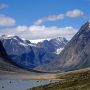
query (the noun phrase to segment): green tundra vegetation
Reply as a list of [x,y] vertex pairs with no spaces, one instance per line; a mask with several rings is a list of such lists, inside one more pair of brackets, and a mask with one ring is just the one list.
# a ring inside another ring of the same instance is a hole
[[34,87],[27,90],[90,90],[90,68],[86,68],[88,69],[84,69],[73,71],[68,72],[57,74],[56,75],[56,79],[61,79],[59,82],[51,83],[47,85],[41,85],[43,86]]

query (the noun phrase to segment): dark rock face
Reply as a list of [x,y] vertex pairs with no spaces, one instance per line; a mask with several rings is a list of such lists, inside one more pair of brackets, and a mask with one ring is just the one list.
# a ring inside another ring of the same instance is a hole
[[71,40],[65,47],[64,50],[60,53],[61,54],[57,56],[54,61],[47,65],[43,67],[43,66],[36,69],[39,69],[49,71],[67,71],[76,69],[90,67],[90,22],[88,22],[84,24],[76,34]]
[[5,50],[1,41],[0,42],[0,57],[5,58],[6,54],[7,55]]
[[13,65],[15,65],[11,60],[7,54],[5,50],[1,41],[0,42],[0,70],[5,70],[10,71],[8,70],[12,71],[15,71],[17,69],[16,66]]

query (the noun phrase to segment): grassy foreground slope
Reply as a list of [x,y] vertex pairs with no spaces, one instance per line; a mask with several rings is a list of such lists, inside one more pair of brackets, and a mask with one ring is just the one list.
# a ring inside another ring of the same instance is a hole
[[90,90],[90,68],[86,68],[88,69],[84,69],[73,71],[68,72],[59,74],[56,75],[56,78],[60,79],[64,79],[59,81],[60,82],[53,83],[46,85],[35,87],[28,89],[29,90]]

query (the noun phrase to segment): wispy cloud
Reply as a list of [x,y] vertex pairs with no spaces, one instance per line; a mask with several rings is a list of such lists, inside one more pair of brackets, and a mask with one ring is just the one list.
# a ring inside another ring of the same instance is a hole
[[75,18],[76,17],[80,17],[84,15],[84,12],[78,9],[73,9],[75,10],[67,11],[66,13],[55,15],[48,16],[43,18],[37,19],[34,23],[34,24],[39,25],[43,23],[43,22],[50,21],[62,20],[66,17]]
[[53,21],[60,20],[64,19],[64,14],[57,14],[59,15],[54,15],[42,18],[39,19],[35,21],[35,24],[38,25],[42,24],[44,22],[49,21]]
[[5,14],[0,14],[0,26],[11,26],[15,25],[16,22],[15,19],[12,18],[8,16],[3,15]]
[[82,10],[76,9],[75,10],[69,11],[65,14],[67,15],[65,16],[73,18],[76,17],[80,17],[84,15],[84,12],[80,11]]
[[77,29],[70,26],[68,27],[64,27],[62,28],[54,26],[50,27],[47,27],[43,25],[41,26],[31,25],[33,26],[18,26],[15,28],[9,28],[0,30],[0,34],[3,35],[1,34],[13,35],[11,34],[16,35],[17,35],[23,38],[30,39],[28,40],[42,39],[47,39],[61,36],[64,37],[68,38],[66,39],[71,39],[73,35],[77,32]]
[[0,9],[7,8],[8,6],[8,5],[4,3],[0,3]]

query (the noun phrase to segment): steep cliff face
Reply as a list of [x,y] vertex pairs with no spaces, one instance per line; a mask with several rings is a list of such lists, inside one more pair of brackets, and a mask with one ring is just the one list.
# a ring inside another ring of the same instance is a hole
[[1,41],[0,42],[0,70],[5,71],[3,70],[8,71],[14,71],[18,70],[16,66],[15,67],[12,61],[11,63],[11,60],[7,54],[5,50]]
[[39,69],[49,71],[65,71],[81,68],[90,67],[90,22],[88,22],[84,24],[76,34],[71,40],[65,47],[63,51],[59,54],[55,60],[49,64],[43,67],[44,66],[37,68]]

